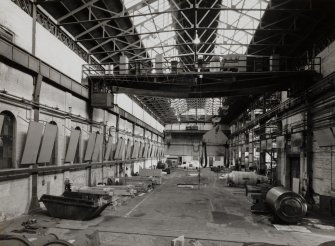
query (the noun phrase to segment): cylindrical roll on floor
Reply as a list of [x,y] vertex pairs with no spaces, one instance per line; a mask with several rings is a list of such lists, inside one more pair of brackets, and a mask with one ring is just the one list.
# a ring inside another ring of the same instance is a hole
[[0,235],[0,245],[3,246],[32,246],[32,243],[26,238],[22,236],[16,235]]
[[69,242],[64,240],[57,239],[57,240],[52,241],[45,244],[44,246],[72,246],[74,245]]
[[46,235],[42,237],[37,238],[37,239],[32,241],[33,246],[43,246],[48,243],[53,241],[58,240],[58,239],[57,235],[53,234],[50,234]]
[[267,192],[266,199],[266,203],[271,207],[275,214],[277,218],[278,218],[284,222],[291,224],[297,223],[299,221],[306,215],[307,211],[307,204],[304,198],[300,195],[294,192],[288,190],[282,187],[274,187]]
[[227,175],[227,183],[230,185],[237,185],[235,186],[242,185],[254,185],[262,183],[266,183],[268,180],[269,179],[265,176],[259,175],[253,172],[233,171]]

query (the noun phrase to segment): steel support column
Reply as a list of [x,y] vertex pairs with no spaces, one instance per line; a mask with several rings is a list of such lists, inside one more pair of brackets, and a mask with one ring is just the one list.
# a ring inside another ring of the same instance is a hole
[[32,6],[32,54],[35,55],[36,51],[36,29],[37,13],[37,7],[35,3],[33,3]]
[[[33,101],[35,105],[33,108],[34,115],[33,118],[35,122],[39,122],[39,118],[40,110],[39,106],[35,106],[39,105],[40,99],[40,93],[41,89],[42,81],[43,78],[41,74],[38,74],[34,79],[34,86]],[[39,209],[40,209],[39,201],[38,200],[38,173],[34,172],[31,177],[32,177],[32,188],[31,199],[29,208],[28,213],[32,213]],[[30,168],[32,168],[36,170],[39,166],[35,163],[30,166]]]
[[307,173],[307,188],[305,197],[307,202],[314,204],[314,200],[313,195],[314,192],[313,187],[313,140],[313,131],[312,133],[313,123],[311,110],[311,106],[307,99],[306,104],[307,108],[306,117],[307,124],[306,125],[306,153]]

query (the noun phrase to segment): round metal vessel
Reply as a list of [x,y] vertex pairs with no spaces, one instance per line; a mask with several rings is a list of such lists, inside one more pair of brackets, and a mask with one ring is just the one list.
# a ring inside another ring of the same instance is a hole
[[32,246],[33,244],[26,238],[22,236],[18,235],[0,235],[0,245],[3,246]]
[[294,192],[288,190],[282,187],[274,187],[267,192],[266,198],[266,202],[272,209],[277,217],[284,222],[291,224],[296,223],[300,220],[306,215],[307,211],[307,204],[304,198],[300,195]]
[[268,180],[266,176],[258,175],[253,172],[247,172],[237,171],[233,171],[227,175],[227,182],[228,184],[237,185],[255,185],[260,183],[264,183]]
[[33,245],[36,246],[44,246],[48,243],[53,241],[58,240],[58,239],[57,235],[53,234],[50,234],[46,235],[42,237],[40,237],[33,241]]

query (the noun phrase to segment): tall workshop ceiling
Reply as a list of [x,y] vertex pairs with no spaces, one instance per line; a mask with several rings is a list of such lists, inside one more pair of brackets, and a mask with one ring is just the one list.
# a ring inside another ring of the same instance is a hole
[[[317,41],[315,34],[333,30],[328,23],[334,4],[329,0],[192,0],[44,0],[39,0],[40,7],[47,11],[56,21],[58,25],[65,29],[100,63],[118,63],[120,55],[125,54],[130,61],[141,60],[153,60],[157,54],[162,54],[166,63],[175,60],[185,65],[186,71],[191,70],[195,60],[200,57],[206,61],[210,61],[216,55],[242,54],[259,55],[270,55],[274,52],[278,53],[299,55],[314,46],[312,42],[305,42],[312,37]],[[158,117],[165,123],[184,121],[209,121],[213,115],[217,115],[220,108],[226,111],[227,122],[231,120],[244,109],[252,97],[220,97],[195,99],[183,98],[176,99],[141,96],[134,97],[144,104]],[[196,45],[192,42],[198,36],[201,44]]]

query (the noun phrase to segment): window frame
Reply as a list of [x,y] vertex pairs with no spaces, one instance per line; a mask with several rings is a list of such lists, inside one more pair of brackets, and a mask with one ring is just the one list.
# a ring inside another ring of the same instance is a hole
[[[59,132],[59,128],[56,122],[52,120],[47,124],[52,124],[56,126],[57,126],[57,130],[56,137],[54,144],[53,150],[52,151],[51,158],[49,163],[46,163],[45,167],[46,166],[58,166],[58,147],[59,135],[58,137]],[[53,164],[51,161],[52,159],[54,162]]]
[[[82,144],[82,131],[80,126],[77,126],[73,129],[81,131],[80,132],[79,138],[78,140],[78,144],[76,150],[75,156],[73,164],[81,164],[83,161]],[[78,159],[78,163],[77,161]]]
[[12,162],[9,168],[2,168],[0,165],[0,170],[13,169],[17,168],[16,155],[16,146],[17,128],[17,120],[15,116],[11,111],[7,110],[4,110],[0,112],[0,115],[5,115],[4,120],[2,128],[0,132],[0,137],[1,135],[2,130],[4,127],[5,118],[6,116],[10,117],[13,123],[12,143],[12,154],[11,152],[12,158]]

